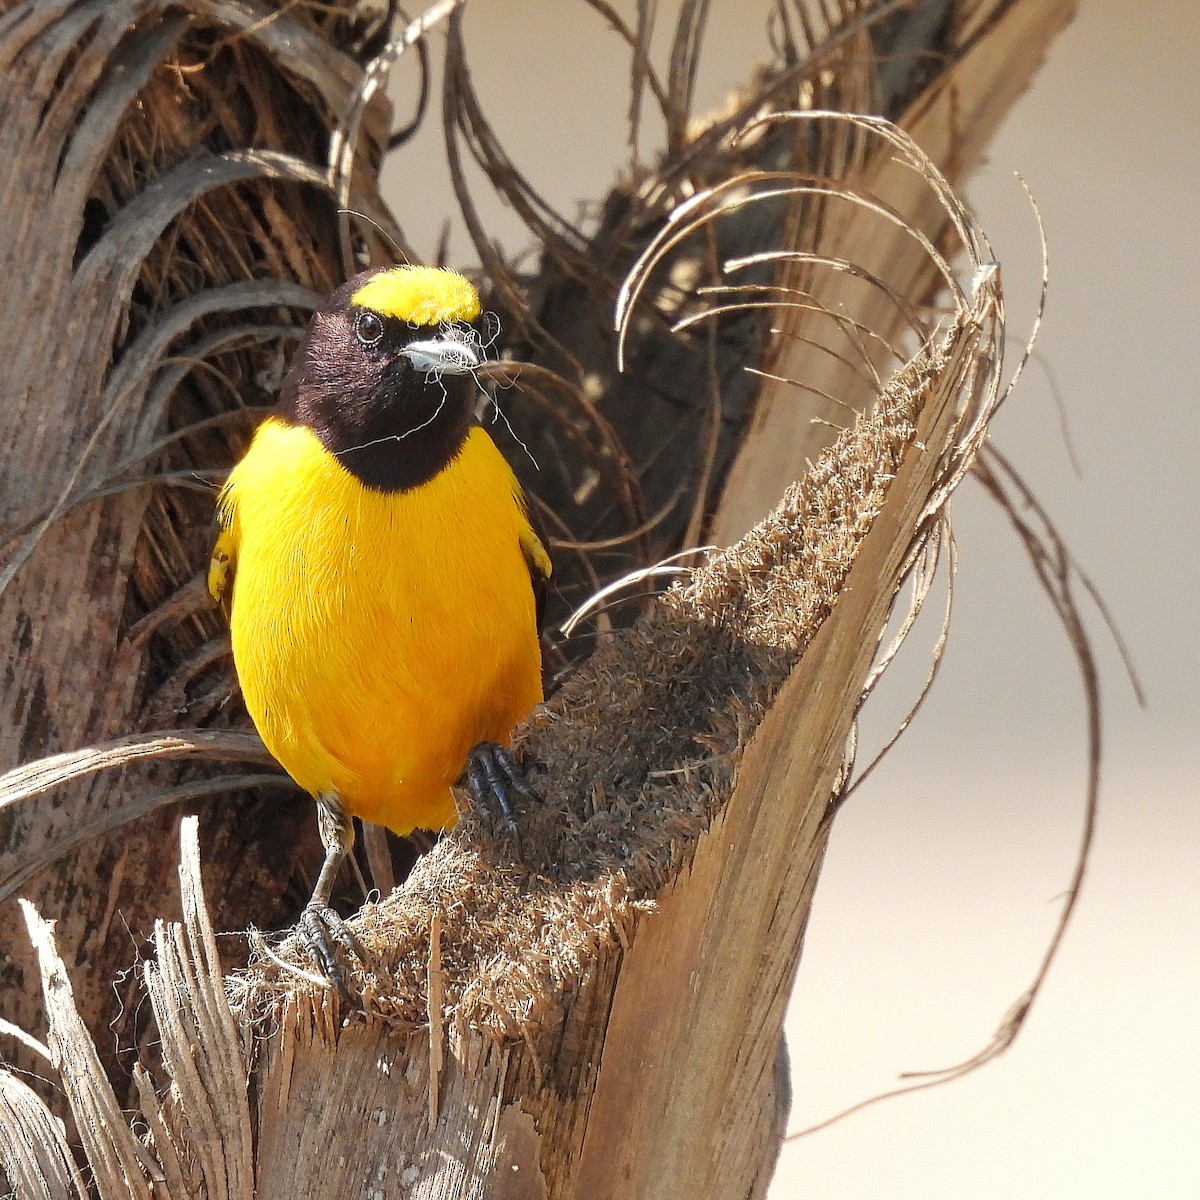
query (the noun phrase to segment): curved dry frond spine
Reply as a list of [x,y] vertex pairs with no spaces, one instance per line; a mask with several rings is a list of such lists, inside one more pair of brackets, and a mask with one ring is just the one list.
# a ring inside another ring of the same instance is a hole
[[[276,765],[256,733],[237,730],[207,730],[185,729],[127,736],[79,750],[43,758],[15,768],[0,776],[0,813],[15,813],[30,801],[98,773],[123,769],[133,763],[195,758],[216,762],[252,763],[272,767]],[[126,825],[130,820],[180,799],[219,792],[227,781],[208,779],[180,785],[180,790],[165,789],[155,793],[128,795],[123,802],[92,817],[80,814],[67,837],[60,834],[43,846],[32,846],[19,858],[6,863],[0,874],[0,901],[7,898],[45,866],[94,836]],[[288,782],[285,776],[266,774],[256,778],[256,783],[269,786]],[[232,778],[234,789],[250,786],[245,775]]]
[[[194,0],[198,16],[209,18],[216,27],[228,27],[238,37],[260,45],[280,69],[311,87],[326,107],[331,127],[342,114],[350,110],[363,85],[363,66],[328,37],[317,30],[310,19],[318,6],[298,5],[291,11],[268,6],[251,0]],[[384,138],[377,112],[371,111],[369,132],[378,145]],[[335,2],[327,5],[327,13],[335,18],[348,7]]]
[[248,1040],[235,1021],[225,995],[222,968],[202,891],[197,821],[193,816],[184,822],[181,831],[182,850],[179,867],[183,913],[183,923],[155,922],[155,959],[144,964],[144,978],[162,1040],[162,1061],[188,1120],[175,1136],[199,1162],[206,1186],[204,1195],[232,1200],[252,1200],[254,1189],[253,1125],[248,1095]]
[[[71,71],[72,88],[60,90],[45,118],[46,136],[58,125],[73,129],[55,179],[56,203],[72,215],[82,209],[102,160],[100,151],[109,147],[129,107],[161,61],[185,32],[188,22],[183,14],[169,14],[156,26],[129,28],[129,14],[114,9],[109,20],[104,22],[109,37],[102,42],[92,38]],[[81,120],[77,113],[86,104]]]
[[20,901],[29,936],[38,954],[44,991],[51,1052],[101,1197],[127,1197],[131,1200],[152,1200],[152,1181],[161,1176],[154,1158],[130,1130],[101,1062],[94,1043],[79,1014],[67,969],[57,948],[53,923],[44,921],[28,901]]
[[525,290],[486,232],[466,177],[460,146],[460,138],[499,194],[517,211],[545,254],[569,271],[594,280],[599,278],[582,238],[518,173],[488,125],[470,79],[460,14],[456,12],[450,19],[443,86],[443,133],[448,167],[460,216],[478,254],[495,303],[498,299],[517,327],[506,334],[509,342],[517,330],[534,345],[555,355],[572,373],[576,382],[584,380],[585,368],[565,342],[553,336],[530,309]]
[[[0,903],[14,896],[28,880],[56,861],[93,840],[128,826],[144,816],[170,806],[231,797],[243,792],[281,789],[288,793],[296,793],[295,785],[287,776],[275,771],[264,771],[251,774],[214,775],[155,790],[144,788],[131,795],[126,803],[92,820],[78,823],[38,855],[28,858],[19,868],[0,877]],[[199,756],[208,759],[209,754]]]
[[586,4],[597,12],[629,47],[631,52],[630,101],[627,114],[628,128],[627,143],[631,150],[633,165],[637,165],[641,106],[644,88],[649,88],[657,103],[660,115],[666,120],[670,106],[669,97],[650,56],[650,42],[653,29],[654,8],[647,0],[639,0],[637,7],[637,28],[632,30],[621,14],[606,0],[583,0]]
[[[380,51],[365,67],[360,85],[354,91],[352,101],[334,129],[329,145],[329,172],[331,186],[338,200],[338,218],[343,273],[348,279],[357,268],[350,238],[350,219],[354,198],[351,193],[356,149],[364,115],[376,94],[385,86],[397,61],[410,48],[421,45],[427,33],[460,6],[463,0],[439,0],[418,18],[408,23],[399,37],[389,39]],[[396,246],[407,262],[416,262],[416,257],[393,220],[389,220],[388,237],[394,237]],[[426,103],[426,72],[423,59],[423,82],[418,121]]]
[[453,121],[453,129],[462,136],[473,159],[484,172],[497,192],[517,213],[541,250],[570,268],[583,270],[588,268],[586,239],[574,225],[559,214],[515,166],[493,130],[474,87],[467,63],[461,18],[456,16],[451,25],[446,67],[447,73],[445,100],[448,118]]
[[860,704],[865,704],[910,634],[932,588],[945,544],[947,557],[946,578],[946,600],[938,636],[930,652],[930,665],[925,679],[911,703],[883,744],[863,768],[847,771],[837,799],[830,809],[830,820],[874,771],[898,743],[932,692],[941,668],[950,636],[957,565],[957,549],[948,518],[944,517],[938,529],[924,544],[911,572],[912,588],[909,607],[893,640],[878,656],[864,685]]
[[88,1193],[83,1177],[75,1163],[61,1121],[35,1092],[6,1067],[0,1066],[0,1169],[21,1200],[86,1200]]
[[[184,330],[207,315],[244,308],[273,305],[295,308],[314,308],[318,299],[311,289],[281,281],[244,281],[206,290],[176,304],[140,333],[137,340],[123,353],[109,376],[99,402],[101,415],[52,505],[39,515],[22,521],[19,530],[35,526],[0,573],[0,594],[4,592],[52,524],[92,492],[105,490],[101,480],[81,481],[83,471],[102,445],[109,425],[122,415],[123,408],[138,411],[143,432],[133,436],[133,445],[145,440],[162,421],[160,407],[144,403],[149,375],[163,359],[166,347]],[[7,535],[5,540],[10,543],[20,532]],[[158,401],[168,398],[159,390]],[[312,181],[306,170],[303,177]]]

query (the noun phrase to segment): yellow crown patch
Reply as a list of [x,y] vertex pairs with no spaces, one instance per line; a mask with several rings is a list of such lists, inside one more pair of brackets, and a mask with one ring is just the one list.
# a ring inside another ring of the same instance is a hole
[[350,298],[353,305],[372,310],[382,316],[396,318],[415,325],[436,326],[448,321],[471,321],[480,314],[480,303],[477,291],[468,280],[453,271],[423,266],[400,266],[373,274]]

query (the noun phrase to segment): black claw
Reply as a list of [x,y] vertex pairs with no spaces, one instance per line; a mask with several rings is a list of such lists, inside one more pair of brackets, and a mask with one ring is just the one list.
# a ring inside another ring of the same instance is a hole
[[352,1002],[335,950],[335,945],[364,964],[367,957],[362,945],[340,916],[332,908],[317,901],[310,901],[302,913],[297,926],[297,937],[303,949],[345,1000]]
[[[496,762],[503,772],[508,786],[519,794],[535,802],[541,802],[541,796],[525,782],[525,766],[514,759],[510,753],[503,746],[493,745],[492,750]],[[544,770],[544,764],[537,764]]]
[[512,793],[537,801],[541,798],[525,782],[523,768],[506,749],[494,743],[482,742],[473,747],[468,755],[467,774],[471,792],[477,808],[485,812],[492,812],[498,810],[505,826],[520,850],[519,828],[512,804]]

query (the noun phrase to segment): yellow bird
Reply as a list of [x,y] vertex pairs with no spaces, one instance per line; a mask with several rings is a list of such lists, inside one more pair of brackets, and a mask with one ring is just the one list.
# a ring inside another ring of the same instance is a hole
[[306,946],[335,983],[342,981],[329,939],[354,946],[329,900],[337,870],[352,844],[354,815],[401,833],[453,826],[457,815],[451,788],[466,772],[477,804],[497,804],[511,822],[510,790],[525,791],[519,768],[504,749],[514,727],[542,698],[538,618],[551,566],[510,466],[473,416],[480,389],[473,373],[483,360],[479,294],[465,278],[448,270],[406,266],[363,273],[340,287],[314,315],[284,383],[277,411],[262,423],[220,494],[208,587],[230,621],[234,661],[248,710],[267,747],[297,783],[316,799],[325,861],[300,927]]

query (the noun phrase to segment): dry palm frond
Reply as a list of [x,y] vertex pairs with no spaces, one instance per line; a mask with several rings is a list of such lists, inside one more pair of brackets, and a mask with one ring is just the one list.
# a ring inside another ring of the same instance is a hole
[[[626,960],[653,975],[655,932],[642,918],[662,897],[711,884],[713,904],[735,905],[713,865],[726,830],[732,864],[770,882],[788,922],[767,946],[723,944],[723,955],[758,954],[767,987],[746,1030],[776,1027],[830,818],[849,785],[854,712],[875,681],[870,660],[902,581],[913,579],[912,612],[928,597],[948,498],[978,458],[1000,391],[1003,305],[992,254],[942,172],[897,126],[844,112],[875,107],[926,130],[939,162],[967,169],[999,115],[988,88],[1012,57],[1029,75],[1032,49],[1011,47],[1016,10],[1041,7],[1048,34],[1069,6],[1052,0],[777,5],[778,60],[720,117],[697,123],[691,108],[705,5],[685,3],[665,72],[650,62],[651,4],[628,27],[608,4],[591,3],[631,49],[630,145],[637,145],[643,90],[663,107],[667,151],[652,167],[639,159],[586,231],[552,210],[503,150],[472,87],[461,20],[450,20],[443,106],[451,172],[505,332],[497,379],[515,380],[531,404],[503,412],[541,470],[530,489],[560,543],[561,612],[616,578],[712,540],[723,545],[639,617],[635,604],[599,612],[600,649],[588,629],[547,648],[563,687],[527,732],[528,749],[547,764],[549,805],[527,813],[522,864],[473,817],[422,861],[401,893],[358,918],[372,968],[359,982],[364,1009],[393,1028],[429,1028],[502,1050],[517,1080],[536,1079],[570,1033],[597,1064],[612,976]],[[75,359],[34,346],[58,373],[38,385],[79,426],[5,499],[0,609],[22,651],[14,687],[27,712],[22,759],[61,749],[70,756],[5,778],[17,874],[78,843],[79,864],[39,877],[39,909],[61,912],[67,891],[81,899],[59,928],[63,944],[81,944],[98,919],[102,943],[76,996],[91,1021],[110,1010],[106,984],[128,944],[108,931],[118,906],[141,928],[165,885],[165,821],[146,818],[116,844],[92,835],[163,801],[255,786],[260,842],[228,813],[204,816],[221,928],[289,910],[274,847],[296,845],[308,810],[256,794],[260,778],[171,765],[220,745],[226,759],[263,763],[258,743],[223,726],[241,721],[225,653],[194,574],[203,556],[210,485],[279,381],[284,330],[392,225],[373,193],[373,172],[388,135],[382,112],[361,104],[364,59],[383,64],[413,39],[358,20],[348,4],[197,3],[191,24],[135,0],[105,10],[65,1],[0,25],[0,58],[42,54],[62,78],[41,132],[62,172],[45,183],[59,220],[80,230],[65,256],[57,319],[92,351]],[[336,1001],[288,969],[288,943],[232,982],[238,1017],[280,1037],[284,1055],[336,1041]],[[164,1050],[160,1067],[136,1079],[155,1149],[130,1149],[119,1130],[95,1152],[179,1195],[200,1168],[188,1146],[211,1143],[212,1128],[187,1131],[197,1114],[157,1100],[164,1077],[179,1091],[188,1060]],[[463,155],[470,155],[537,237],[543,260],[535,278],[505,263],[476,218]],[[118,60],[127,70],[103,76],[94,145],[71,136],[98,69]],[[259,1128],[286,1126],[286,1087],[267,1091]],[[967,125],[942,146],[938,114],[948,91]],[[345,119],[344,147],[331,174],[322,132]],[[113,738],[121,731],[192,720],[216,727]],[[368,218],[348,246],[334,213],[349,207]],[[219,1037],[204,1052],[227,1059],[211,1080],[239,1077]],[[701,971],[687,1002],[721,1004]],[[71,692],[73,668],[101,681],[88,696]],[[315,194],[326,196],[327,223],[305,222]],[[766,791],[805,803],[764,807]],[[402,1135],[417,1139],[437,1104]],[[175,951],[159,939],[160,970]],[[530,1104],[551,1104],[539,1081]],[[997,487],[1017,486],[995,465]]]
[[[403,1044],[429,1046],[431,1083],[421,1121],[399,1121],[403,1160],[441,1127],[445,1064],[434,1070],[446,1036],[459,1063],[498,1039],[506,1045],[506,1077],[531,1081],[522,1101],[535,1116],[556,1102],[537,1079],[572,1044],[586,1061],[599,1063],[606,1025],[587,1015],[610,1003],[613,973],[647,961],[641,947],[656,936],[645,918],[671,891],[703,879],[727,840],[705,834],[749,821],[735,841],[743,872],[782,891],[742,899],[772,912],[810,870],[846,781],[845,741],[871,678],[872,647],[905,576],[914,570],[919,603],[943,508],[975,437],[1000,397],[997,369],[1003,326],[998,272],[983,269],[975,226],[916,147],[888,127],[865,123],[873,134],[889,138],[926,175],[967,231],[972,279],[952,316],[930,328],[910,358],[885,383],[874,406],[853,421],[768,517],[733,547],[711,553],[632,627],[618,633],[575,671],[526,733],[526,748],[546,765],[549,803],[524,812],[520,860],[472,815],[418,863],[402,890],[354,919],[370,965],[353,986],[369,1019],[429,1035]],[[274,1144],[291,1121],[287,1092],[295,1075],[316,1069],[321,1047],[335,1042],[350,1056],[359,1034],[336,1028],[336,997],[286,961],[295,948],[286,944],[227,982],[241,1027],[267,1030],[271,1049],[260,1059],[258,1136]],[[144,1075],[140,1085],[157,1152],[143,1167],[149,1179],[181,1178],[190,1161],[210,1179],[224,1168],[216,1159],[197,1167],[186,1148],[211,1146],[209,1113],[245,1105],[245,1050],[225,1033],[194,1057],[163,1054],[163,1071],[183,1100],[165,1109]],[[738,1000],[736,1021],[751,1056],[759,1055],[777,1000],[776,974],[787,977],[804,923],[798,916],[785,939],[764,942],[738,931],[718,957],[722,980],[744,971],[728,953],[754,960],[755,992]],[[179,984],[150,988],[162,1032],[178,1042],[180,1017],[163,997],[188,995],[216,977],[211,951],[194,951],[204,968],[174,967]],[[718,887],[707,903],[695,896],[687,911],[710,911],[715,930],[745,930],[747,915]],[[230,1028],[220,995],[188,1001],[183,1014],[216,1012],[214,1028]],[[602,1114],[614,1102],[601,1077],[579,1093]],[[794,792],[767,784],[783,762],[807,781]],[[171,963],[183,936],[159,932],[159,964]],[[569,1125],[542,1125],[547,1139],[569,1138]],[[202,923],[191,884],[188,921]],[[608,1020],[626,1019],[618,1003]],[[765,787],[770,803],[752,800]],[[209,932],[192,943],[212,946]]]
[[[230,794],[208,766],[105,752],[112,739],[159,725],[230,725],[240,718],[219,622],[193,582],[205,555],[214,489],[264,406],[273,401],[288,349],[314,300],[339,281],[336,205],[327,162],[329,129],[349,110],[362,76],[355,55],[372,53],[380,20],[349,2],[295,4],[65,0],[56,4],[9,3],[0,22],[0,122],[5,126],[0,291],[6,315],[0,346],[14,388],[0,461],[0,627],[14,654],[1,688],[14,722],[2,732],[6,766],[94,746],[108,769],[45,791],[29,791],[5,809],[0,874],[60,917],[60,934],[88,946],[95,974],[78,985],[83,1010],[130,1045],[132,1009],[117,1014],[109,982],[129,963],[129,938],[114,912],[147,932],[171,875],[158,846],[172,843],[177,811],[128,822],[163,796],[196,803],[219,793],[238,797],[224,809],[205,804],[208,837],[227,839],[239,808],[281,832],[294,822],[273,783],[252,789],[241,771]],[[271,921],[283,919],[289,865],[249,824],[226,866],[231,913],[251,902]],[[354,207],[385,225],[389,219],[375,191],[375,170],[387,139],[386,112],[376,103],[366,112],[350,189]],[[6,943],[2,976],[13,1019],[36,1029],[42,1005],[27,951]],[[57,858],[55,873],[34,869]]]

